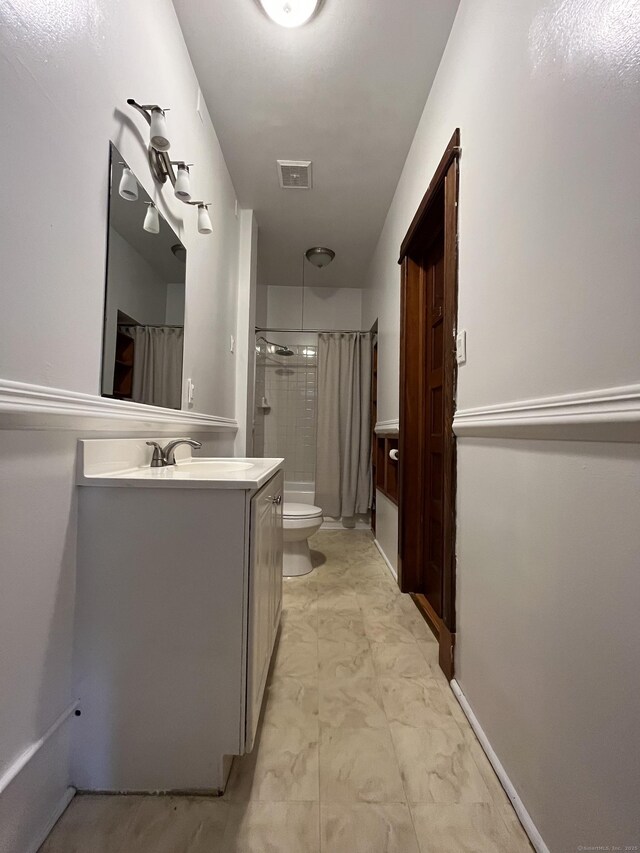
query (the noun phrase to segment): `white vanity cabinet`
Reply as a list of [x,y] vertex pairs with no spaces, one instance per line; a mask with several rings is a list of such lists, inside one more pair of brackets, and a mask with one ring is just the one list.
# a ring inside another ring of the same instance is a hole
[[282,473],[279,473],[251,499],[251,519],[249,587],[248,654],[246,728],[245,752],[251,751],[255,736],[270,663],[280,619],[282,604],[282,519],[283,485]]
[[230,757],[251,750],[280,618],[282,585],[282,460],[270,460],[272,467],[251,485],[249,471],[241,485],[205,483],[195,475],[193,482],[176,482],[181,473],[140,474],[140,488],[134,476],[79,477],[75,670],[75,687],[81,715],[74,719],[72,784],[83,791],[222,791]]

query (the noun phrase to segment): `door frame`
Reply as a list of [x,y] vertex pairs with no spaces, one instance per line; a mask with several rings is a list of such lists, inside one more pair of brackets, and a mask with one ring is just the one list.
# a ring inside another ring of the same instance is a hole
[[[456,447],[453,425],[457,371],[455,352],[455,338],[457,326],[458,256],[458,217],[460,130],[456,128],[402,242],[399,260],[401,267],[400,371],[400,454],[398,580],[401,591],[410,593],[439,641],[439,663],[448,679],[453,678],[456,622],[455,500],[456,482]],[[407,299],[412,269],[412,253],[419,253],[437,229],[444,227],[444,340],[451,344],[445,347],[443,366],[444,374],[443,398],[445,425],[444,438],[444,463],[443,522],[444,534],[442,593],[442,615],[437,613],[419,589],[419,580],[425,553],[423,508],[425,499],[422,462],[426,445],[426,408],[424,370],[424,354],[427,341],[423,311],[419,313],[418,335],[414,335],[414,348],[409,354],[411,336],[406,334],[409,324],[415,333],[416,312]],[[418,372],[418,384],[422,387],[417,399],[407,392],[407,375],[412,368]],[[444,213],[437,209],[444,202]],[[409,456],[412,464],[404,464]]]

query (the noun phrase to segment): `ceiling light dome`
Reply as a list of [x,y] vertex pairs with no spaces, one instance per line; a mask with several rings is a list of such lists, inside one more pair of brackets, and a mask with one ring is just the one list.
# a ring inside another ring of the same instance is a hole
[[305,253],[307,260],[315,266],[321,268],[331,263],[335,256],[335,252],[329,248],[323,247],[314,247],[307,250]]
[[260,3],[266,13],[273,21],[282,26],[289,28],[301,26],[310,20],[319,5],[319,0],[260,0]]

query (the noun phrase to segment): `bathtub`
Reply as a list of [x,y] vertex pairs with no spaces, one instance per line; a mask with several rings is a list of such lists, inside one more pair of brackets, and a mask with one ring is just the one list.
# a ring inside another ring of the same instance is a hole
[[[307,482],[285,481],[284,496],[285,502],[292,503],[298,503],[314,505],[315,501],[315,484],[312,482]],[[345,522],[341,519],[328,516],[324,516],[322,529],[370,529],[371,525],[370,516],[362,516]]]
[[315,484],[312,482],[305,482],[285,481],[284,494],[285,502],[294,503],[299,503],[313,505],[315,496]]

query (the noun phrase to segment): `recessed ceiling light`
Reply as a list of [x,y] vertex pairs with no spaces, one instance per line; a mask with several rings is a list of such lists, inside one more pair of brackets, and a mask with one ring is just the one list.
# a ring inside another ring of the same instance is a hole
[[289,28],[301,26],[310,20],[319,5],[319,0],[260,0],[260,3],[266,13],[273,21],[282,26]]

